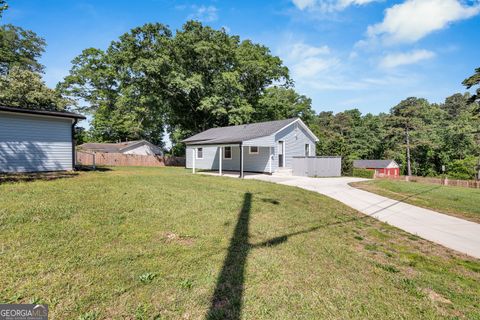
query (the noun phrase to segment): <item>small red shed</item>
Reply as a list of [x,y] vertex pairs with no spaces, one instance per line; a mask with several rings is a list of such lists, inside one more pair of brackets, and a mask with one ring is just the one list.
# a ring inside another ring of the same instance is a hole
[[400,176],[400,168],[396,161],[392,160],[354,160],[353,164],[354,168],[358,168],[365,169],[375,170],[377,176]]

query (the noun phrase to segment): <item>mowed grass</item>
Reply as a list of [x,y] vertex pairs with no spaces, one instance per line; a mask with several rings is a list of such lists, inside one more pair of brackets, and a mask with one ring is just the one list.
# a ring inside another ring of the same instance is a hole
[[352,183],[352,186],[400,201],[430,209],[480,223],[480,189],[458,187],[412,182],[385,180],[380,179],[363,182]]
[[262,182],[191,174],[183,168],[116,168],[111,171],[81,173],[76,177],[58,180],[0,184],[0,303],[45,303],[49,305],[51,319],[433,319],[441,318],[480,319],[480,261],[459,254],[369,218],[327,197],[296,188]]

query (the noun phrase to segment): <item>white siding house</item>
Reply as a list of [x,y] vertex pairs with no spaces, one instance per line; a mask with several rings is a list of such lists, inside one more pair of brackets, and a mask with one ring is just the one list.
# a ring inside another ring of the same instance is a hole
[[0,172],[24,172],[57,171],[73,170],[74,166],[74,152],[73,127],[79,119],[85,119],[80,115],[68,112],[58,112],[30,110],[6,107],[0,107]]
[[315,143],[319,140],[299,118],[290,119],[211,129],[205,131],[184,140],[186,144],[186,167],[194,169],[240,171],[240,175],[244,175],[242,171],[268,173],[292,170],[293,156],[315,156]]

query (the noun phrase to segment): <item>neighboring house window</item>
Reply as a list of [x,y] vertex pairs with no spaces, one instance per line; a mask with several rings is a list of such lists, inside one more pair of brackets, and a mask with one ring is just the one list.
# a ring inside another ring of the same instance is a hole
[[229,147],[224,147],[224,159],[232,159],[232,151],[231,147],[227,146]]
[[250,146],[249,149],[249,154],[259,154],[259,150],[258,146]]
[[197,148],[197,159],[203,159],[203,148]]
[[310,156],[310,144],[305,144],[305,156]]

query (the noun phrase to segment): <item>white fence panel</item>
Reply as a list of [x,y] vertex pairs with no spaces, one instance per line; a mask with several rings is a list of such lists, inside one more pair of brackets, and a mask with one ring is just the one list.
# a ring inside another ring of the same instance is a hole
[[341,157],[294,157],[293,160],[292,171],[293,175],[299,176],[322,177],[336,177],[341,176]]

